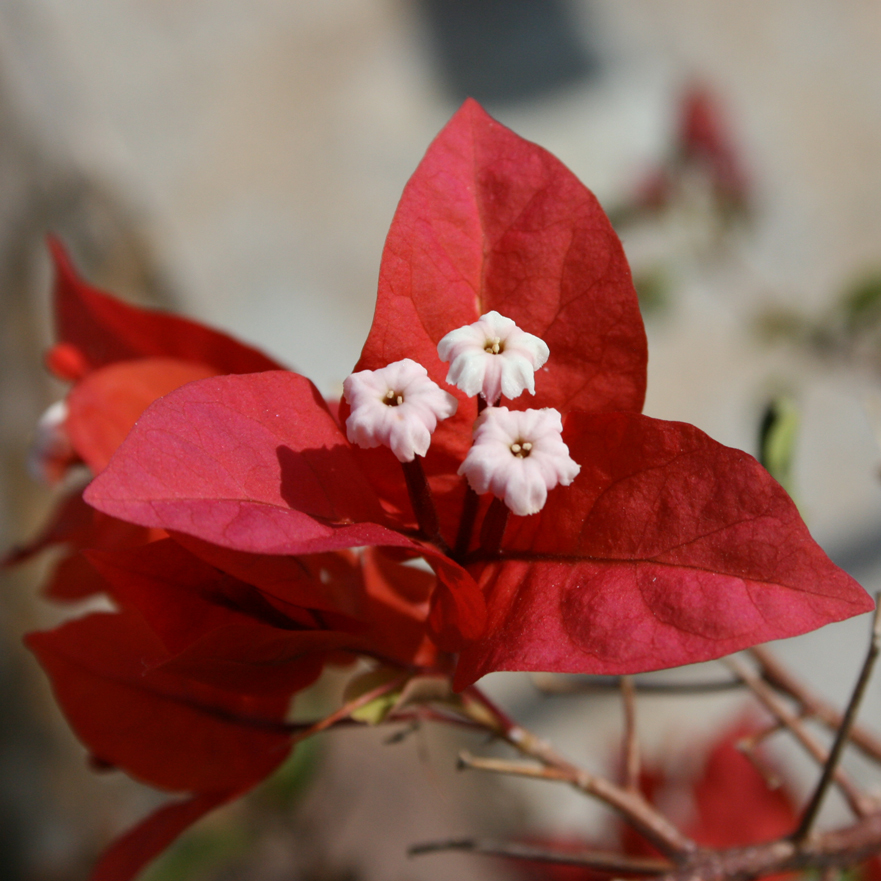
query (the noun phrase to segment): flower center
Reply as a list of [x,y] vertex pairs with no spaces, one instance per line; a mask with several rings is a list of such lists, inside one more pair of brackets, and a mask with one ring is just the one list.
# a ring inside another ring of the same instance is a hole
[[383,403],[390,407],[395,407],[401,405],[404,401],[403,394],[389,388],[383,400]]
[[530,454],[533,446],[531,442],[527,441],[517,441],[511,445],[510,449],[513,455],[518,458],[527,458]]
[[504,349],[504,344],[498,336],[490,338],[485,341],[484,351],[491,354],[500,354]]

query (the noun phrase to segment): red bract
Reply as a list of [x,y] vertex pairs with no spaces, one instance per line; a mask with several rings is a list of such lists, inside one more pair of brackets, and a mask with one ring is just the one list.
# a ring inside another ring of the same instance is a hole
[[56,507],[46,527],[30,542],[12,550],[3,560],[3,565],[16,565],[51,547],[62,546],[67,552],[55,566],[43,589],[45,596],[58,601],[75,601],[107,590],[107,584],[80,552],[84,548],[108,550],[135,546],[146,543],[164,535],[164,531],[148,529],[116,519],[90,508],[83,500],[81,491],[75,491],[62,500]]
[[[318,677],[328,652],[365,643],[362,638],[317,627],[308,610],[291,605],[278,612],[252,587],[238,583],[166,541],[164,530],[146,529],[91,509],[74,490],[60,503],[46,528],[31,542],[7,555],[6,564],[17,563],[55,544],[67,549],[44,591],[53,599],[71,601],[104,591],[125,609],[121,615],[91,616],[49,633],[33,634],[28,641],[52,679],[56,695],[75,729],[102,766],[118,765],[145,782],[193,795],[159,810],[112,846],[92,877],[114,881],[130,877],[202,814],[250,789],[284,759],[293,741],[284,723],[292,694]],[[46,357],[50,370],[75,384],[66,400],[66,417],[57,428],[67,438],[71,452],[66,462],[48,463],[63,468],[81,461],[98,474],[145,408],[158,397],[190,381],[222,373],[277,369],[277,363],[226,335],[181,318],[128,305],[86,284],[77,276],[60,243],[50,242],[56,273],[54,305],[58,342]],[[298,582],[311,584],[311,597],[317,596],[317,574],[301,563]],[[188,642],[172,623],[192,624],[195,619],[204,629]],[[235,599],[247,611],[230,611],[227,593],[251,592]],[[223,651],[211,654],[219,633]],[[253,676],[256,664],[262,665],[262,677]],[[329,564],[339,576],[340,564],[335,560]],[[87,559],[82,549],[101,552]],[[274,626],[262,620],[275,614]],[[297,638],[286,631],[304,630]],[[360,622],[354,630],[370,629]]]
[[253,787],[285,759],[293,740],[283,724],[288,707],[287,695],[245,696],[195,682],[192,678],[160,669],[169,654],[136,613],[109,614],[94,615],[70,623],[55,631],[30,635],[27,642],[51,677],[55,695],[77,733],[101,765],[120,766],[136,777],[158,787],[194,793],[190,799],[164,807],[114,844],[92,875],[93,881],[120,881],[131,877],[188,826],[211,809]]
[[257,554],[290,555],[327,552],[353,546],[401,547],[426,558],[440,576],[435,603],[438,633],[456,630],[451,639],[476,638],[482,633],[486,614],[481,592],[464,569],[433,546],[396,530],[397,524],[385,512],[346,439],[312,384],[296,374],[276,371],[242,377],[225,377],[192,384],[163,400],[166,406],[146,412],[100,481],[92,484],[90,503],[120,518],[181,533],[233,550]]
[[[87,552],[88,561],[99,571],[120,612],[87,616],[47,633],[32,634],[27,641],[50,676],[57,699],[74,728],[101,767],[119,767],[150,785],[189,795],[187,800],[169,803],[115,843],[96,868],[92,881],[125,881],[207,811],[246,792],[275,769],[295,742],[294,729],[285,723],[292,696],[315,681],[327,661],[348,662],[362,654],[405,670],[449,668],[426,637],[427,599],[433,580],[429,573],[413,570],[373,552],[358,557],[347,552],[281,558],[261,557],[253,568],[231,551],[217,560],[228,569],[247,570],[269,585],[265,590],[205,562],[170,538],[123,550]],[[329,580],[348,591],[336,597],[323,588]]]
[[[328,660],[350,662],[356,654],[367,654],[387,664],[445,669],[446,664],[425,634],[433,576],[372,552],[357,557],[345,551],[304,556],[248,554],[182,536],[178,545],[161,529],[144,528],[87,507],[77,490],[63,500],[47,526],[33,541],[8,555],[7,563],[17,563],[55,544],[69,551],[55,569],[45,593],[65,602],[105,591],[123,611],[119,614],[91,616],[27,640],[52,679],[54,690],[71,723],[102,767],[118,766],[151,785],[191,794],[187,800],[169,803],[113,845],[94,872],[94,879],[127,879],[203,813],[241,794],[267,775],[285,757],[293,741],[284,721],[292,696],[315,680]],[[80,461],[99,474],[148,403],[183,384],[220,373],[275,370],[277,364],[231,338],[182,319],[129,306],[79,280],[59,244],[52,243],[56,265],[55,312],[60,340],[47,359],[54,372],[76,383],[66,399],[67,417],[58,427],[71,443],[70,463]],[[309,495],[295,464],[287,491]],[[348,479],[356,475],[341,473],[337,491],[358,492]]]
[[[390,450],[353,447],[341,427],[350,411],[328,405],[309,381],[228,338],[189,322],[128,307],[80,283],[59,253],[58,316],[62,341],[49,358],[56,372],[76,381],[66,427],[79,456],[98,474],[84,497],[107,519],[100,530],[75,521],[46,535],[94,550],[55,585],[56,596],[77,596],[96,588],[110,593],[121,612],[87,618],[30,638],[74,727],[100,760],[192,798],[158,812],[111,850],[95,876],[123,881],[205,810],[250,788],[280,762],[292,741],[283,721],[287,703],[331,661],[366,656],[403,672],[450,676],[461,689],[488,672],[505,669],[627,673],[712,658],[767,639],[789,636],[872,608],[869,597],[814,545],[789,498],[751,457],[715,443],[693,427],[643,418],[647,345],[623,249],[595,198],[553,156],[502,127],[469,100],[442,131],[405,189],[384,251],[375,319],[357,370],[375,370],[406,357],[420,363],[440,386],[448,370],[436,353],[441,337],[495,309],[550,345],[550,359],[535,378],[535,397],[511,403],[514,408],[554,407],[564,414],[564,439],[581,471],[571,485],[552,488],[542,512],[505,521],[505,507],[477,497],[457,473],[471,442],[478,403],[455,390],[459,411],[439,424],[424,462],[400,462]],[[109,540],[123,522],[137,531]]]
[[720,198],[729,200],[733,203],[746,204],[749,194],[749,184],[717,98],[710,89],[700,84],[693,84],[686,92],[681,101],[679,127],[679,149],[684,160],[703,164]]
[[[518,519],[507,530],[500,561],[488,564],[480,573],[490,610],[488,636],[467,647],[460,659],[456,680],[464,685],[493,670],[530,668],[574,672],[619,673],[650,670],[730,653],[748,645],[814,629],[836,617],[844,617],[871,609],[869,598],[843,571],[832,565],[812,539],[787,494],[750,455],[717,444],[693,426],[651,419],[637,414],[594,414],[570,413],[564,437],[583,471],[569,490],[555,492],[540,516]],[[542,627],[523,627],[523,621],[542,621]]]
[[56,239],[50,239],[49,244],[55,266],[54,316],[57,342],[47,357],[47,364],[60,378],[75,381],[102,367],[143,358],[168,358],[212,367],[216,373],[241,373],[278,368],[278,364],[260,352],[223,333],[187,319],[158,311],[146,310],[123,302],[88,284],[79,278],[62,245]]
[[[65,462],[47,462],[57,480],[71,464],[85,463],[95,475],[102,470],[145,408],[154,400],[188,382],[214,375],[277,369],[279,365],[256,350],[237,341],[227,335],[183,318],[127,304],[84,282],[76,272],[60,241],[48,240],[55,271],[53,306],[57,342],[48,353],[46,363],[58,378],[75,383],[66,399],[66,416],[56,429],[69,441],[70,454]],[[144,543],[162,534],[105,516],[83,504],[77,489],[59,505],[45,530],[33,541],[6,556],[4,563],[18,563],[53,545],[64,545],[71,553],[61,561],[46,591],[53,599],[78,599],[107,587],[76,553],[83,548],[115,548]]]
[[[554,407],[560,410],[641,410],[645,396],[647,352],[646,339],[626,259],[618,239],[595,197],[552,154],[518,137],[486,115],[474,101],[467,102],[435,140],[405,189],[383,250],[375,317],[356,370],[375,369],[408,356],[424,366],[434,381],[443,384],[448,370],[437,356],[437,343],[448,331],[475,322],[480,315],[495,309],[549,344],[552,357],[536,377],[536,397],[510,402],[512,407]],[[455,475],[469,447],[477,402],[446,386],[460,399],[457,415],[439,425],[425,462],[447,540],[455,540],[465,483]],[[407,511],[406,494],[387,450],[358,453],[383,499]]]
[[95,474],[102,469],[145,407],[157,398],[190,381],[218,374],[247,373],[276,369],[281,366],[264,355],[222,333],[183,318],[126,304],[91,286],[78,277],[62,246],[55,240],[49,240],[56,271],[54,308],[57,342],[47,356],[47,364],[59,378],[76,383],[67,400],[68,412],[64,426],[76,452]]

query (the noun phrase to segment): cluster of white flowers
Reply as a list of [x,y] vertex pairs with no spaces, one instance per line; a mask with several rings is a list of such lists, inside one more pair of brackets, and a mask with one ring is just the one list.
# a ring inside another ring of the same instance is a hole
[[[475,422],[472,446],[459,469],[475,492],[497,495],[516,515],[536,514],[544,505],[549,491],[559,484],[569,486],[580,471],[562,439],[562,418],[558,411],[551,408],[517,411],[497,406],[502,396],[511,400],[526,391],[534,394],[534,373],[548,361],[549,349],[541,339],[518,328],[513,321],[492,310],[476,322],[448,333],[437,345],[440,359],[451,363],[446,380],[469,396],[481,395],[488,405]],[[344,383],[344,394],[352,410],[345,424],[349,441],[365,448],[387,445],[402,463],[426,454],[437,422],[455,414],[458,401],[429,378],[424,367],[408,358],[375,371],[365,370],[351,375]]]

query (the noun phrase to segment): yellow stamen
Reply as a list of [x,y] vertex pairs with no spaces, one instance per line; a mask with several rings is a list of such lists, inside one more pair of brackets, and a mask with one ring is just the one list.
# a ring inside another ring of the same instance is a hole
[[515,457],[523,459],[529,456],[533,445],[531,442],[525,441],[515,441],[510,447],[511,452]]

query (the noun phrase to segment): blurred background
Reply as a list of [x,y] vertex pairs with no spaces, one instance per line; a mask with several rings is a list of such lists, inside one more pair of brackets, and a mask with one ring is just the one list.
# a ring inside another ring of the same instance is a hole
[[[33,533],[52,498],[26,475],[27,446],[39,414],[64,391],[42,371],[41,354],[49,340],[47,230],[61,236],[89,281],[140,302],[175,309],[233,333],[312,377],[325,394],[338,394],[370,326],[381,247],[400,192],[434,135],[469,94],[511,129],[554,152],[597,194],[616,224],[634,268],[650,338],[648,415],[693,422],[723,443],[757,453],[759,429],[771,403],[799,419],[789,485],[818,541],[871,591],[881,588],[881,61],[881,5],[863,0],[716,0],[185,0],[0,0],[0,533],[3,549]],[[594,834],[601,821],[579,801],[546,785],[517,786],[453,772],[456,738],[434,731],[388,747],[375,732],[334,734],[300,754],[282,783],[206,820],[151,878],[364,879],[505,878],[511,867],[475,856],[405,857],[411,842],[472,834]],[[41,565],[5,574],[0,606],[0,876],[31,881],[80,880],[106,841],[156,804],[158,797],[115,774],[94,775],[52,703],[44,677],[21,645],[21,634],[59,619],[37,594]],[[496,674],[487,686],[511,710],[592,767],[612,750],[621,710],[613,698],[550,699],[539,696],[527,677]],[[846,699],[867,641],[865,617],[783,644],[779,652],[829,698]],[[731,701],[713,697],[684,705],[652,698],[640,705],[650,750],[700,737],[731,709]],[[881,723],[881,686],[875,682],[864,715]]]

